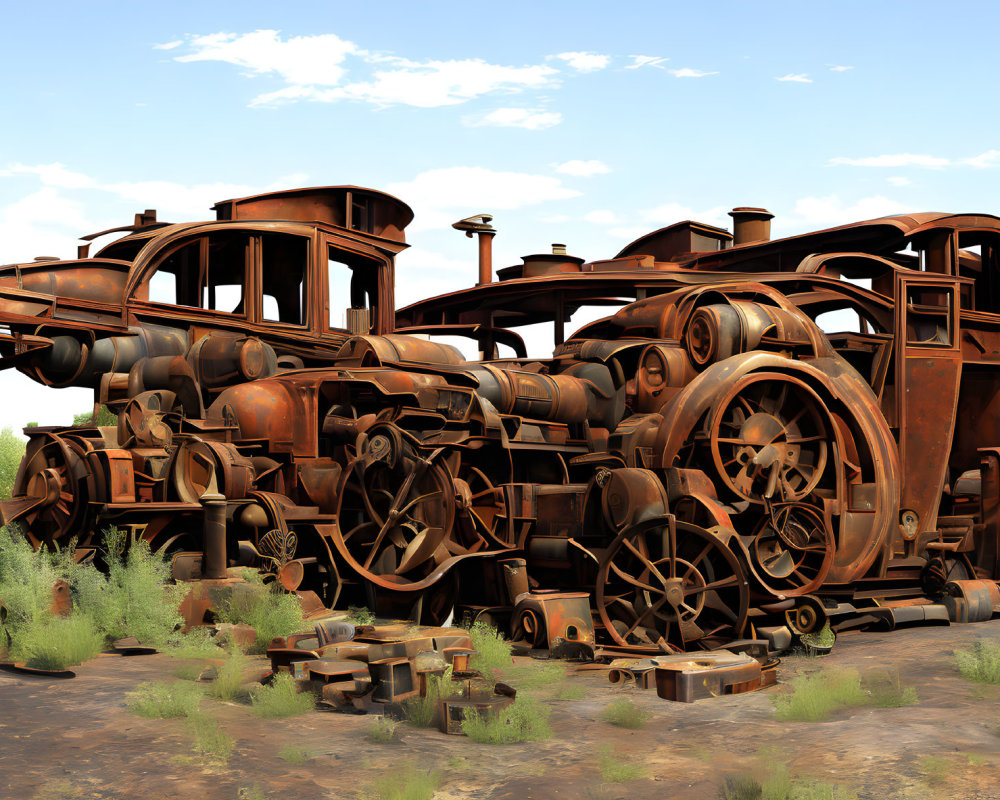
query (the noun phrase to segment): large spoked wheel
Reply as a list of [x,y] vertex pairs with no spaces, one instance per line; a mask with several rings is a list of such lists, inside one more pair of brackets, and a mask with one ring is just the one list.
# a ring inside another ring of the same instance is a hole
[[515,546],[512,540],[503,490],[495,485],[483,470],[478,467],[462,463],[458,470],[458,477],[453,480],[457,505],[455,540],[446,539],[445,545],[456,555],[490,549],[503,549]]
[[737,559],[721,540],[702,528],[679,521],[669,515],[639,523],[623,531],[610,546],[600,563],[595,593],[597,609],[609,635],[620,645],[659,645],[664,642],[684,649],[701,639],[736,638],[743,632],[749,601],[748,584]]
[[749,548],[754,575],[766,591],[776,595],[797,596],[811,593],[821,586],[834,560],[835,550],[832,534],[821,513],[812,507],[797,503],[773,505],[770,516],[759,524]]
[[737,495],[752,502],[761,503],[767,498],[788,502],[804,500],[817,486],[827,470],[828,442],[832,436],[829,411],[811,388],[796,378],[778,373],[753,373],[737,381],[717,405],[710,419],[710,446],[715,467],[726,486]]
[[384,424],[373,427],[359,442],[357,454],[344,471],[339,490],[339,504],[334,544],[350,567],[362,577],[384,588],[400,589],[426,578],[454,554],[446,543],[455,522],[455,490],[440,449],[424,454],[405,441],[395,426]]
[[88,497],[86,485],[87,468],[79,453],[58,435],[46,433],[31,440],[15,480],[12,499],[3,504],[4,524],[18,523],[34,546],[66,546],[74,536],[79,537],[78,545],[87,546],[90,536],[89,527],[86,523],[88,514]]

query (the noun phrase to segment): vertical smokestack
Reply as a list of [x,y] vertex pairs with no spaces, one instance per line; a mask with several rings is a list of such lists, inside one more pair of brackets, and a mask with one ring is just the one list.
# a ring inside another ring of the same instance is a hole
[[496,234],[496,230],[489,224],[492,220],[492,216],[487,214],[481,214],[455,222],[451,227],[464,232],[470,239],[475,233],[478,237],[479,253],[479,277],[477,286],[492,283],[492,239]]
[[728,214],[734,219],[734,246],[743,245],[770,240],[770,220],[775,216],[763,208],[747,207],[736,207]]

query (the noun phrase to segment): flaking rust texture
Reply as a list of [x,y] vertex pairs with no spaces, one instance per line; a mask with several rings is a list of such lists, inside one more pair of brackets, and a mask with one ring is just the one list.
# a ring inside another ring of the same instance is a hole
[[[584,261],[559,246],[492,274],[490,216],[469,217],[454,226],[479,240],[479,285],[394,310],[394,258],[404,247],[410,208],[389,195],[353,186],[284,191],[218,203],[216,221],[171,226],[147,212],[91,258],[85,245],[75,261],[40,260],[0,268],[0,367],[14,367],[48,386],[86,386],[118,416],[117,425],[27,428],[28,448],[2,521],[18,523],[36,547],[76,541],[80,559],[97,547],[96,530],[118,524],[172,557],[176,580],[225,579],[231,567],[259,568],[314,609],[365,605],[378,614],[437,626],[449,619],[486,619],[517,639],[567,655],[647,655],[711,649],[746,640],[737,650],[780,650],[829,622],[837,628],[989,619],[1000,600],[1000,219],[986,215],[917,214],[879,219],[771,241],[769,212],[735,208],[733,233],[689,220],[649,233],[606,260]],[[519,327],[548,326],[552,357],[529,358]],[[465,337],[481,355],[471,362],[440,337]],[[566,324],[596,306],[604,311],[569,336]]]

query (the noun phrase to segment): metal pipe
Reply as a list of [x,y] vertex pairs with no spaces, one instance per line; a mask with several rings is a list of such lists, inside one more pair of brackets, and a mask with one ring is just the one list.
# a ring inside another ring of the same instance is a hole
[[734,246],[743,245],[770,240],[770,220],[775,216],[763,208],[747,207],[736,207],[729,214],[734,219]]
[[484,285],[492,282],[493,269],[492,266],[492,238],[496,235],[496,231],[489,231],[482,230],[477,231],[479,248],[479,274],[478,285]]
[[203,508],[203,572],[205,577],[211,579],[225,579],[227,574],[226,525],[226,498],[220,494],[205,494],[199,498]]

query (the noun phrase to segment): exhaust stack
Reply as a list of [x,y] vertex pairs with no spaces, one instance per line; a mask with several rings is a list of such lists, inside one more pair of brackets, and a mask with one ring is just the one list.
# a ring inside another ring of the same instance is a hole
[[739,246],[770,240],[770,220],[775,216],[763,208],[749,207],[736,207],[728,214],[734,219],[734,237],[733,246]]
[[460,220],[452,225],[454,229],[464,231],[470,239],[474,233],[478,235],[479,253],[479,279],[477,285],[484,285],[492,282],[492,239],[498,232],[489,224],[492,220],[493,216],[485,213]]

